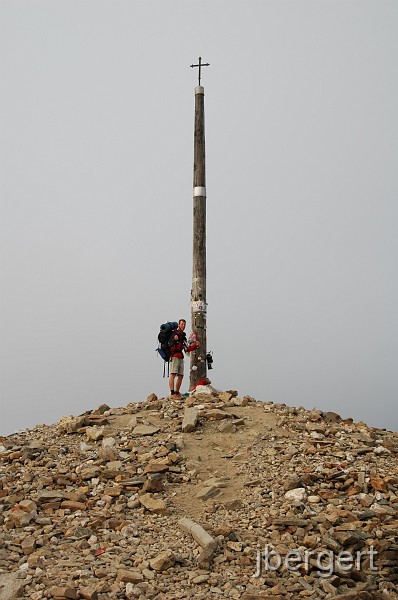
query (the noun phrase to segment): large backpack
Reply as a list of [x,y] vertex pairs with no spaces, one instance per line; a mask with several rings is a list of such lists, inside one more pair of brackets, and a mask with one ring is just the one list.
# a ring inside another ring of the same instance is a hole
[[160,330],[158,336],[158,340],[159,344],[156,350],[160,356],[164,361],[163,378],[165,376],[166,363],[169,371],[170,349],[169,342],[173,331],[178,328],[178,322],[166,322],[160,326]]

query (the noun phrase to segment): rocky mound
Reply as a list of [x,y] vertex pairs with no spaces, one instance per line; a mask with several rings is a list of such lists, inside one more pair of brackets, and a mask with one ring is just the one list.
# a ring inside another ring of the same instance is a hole
[[299,598],[354,600],[398,598],[397,528],[398,500],[398,434],[339,419],[339,415],[260,402],[248,397],[238,398],[236,392],[218,392],[207,385],[185,399],[159,399],[153,394],[145,401],[114,410],[105,405],[77,417],[63,417],[58,423],[0,438],[0,600],[17,598],[150,599],[214,598],[291,600]]

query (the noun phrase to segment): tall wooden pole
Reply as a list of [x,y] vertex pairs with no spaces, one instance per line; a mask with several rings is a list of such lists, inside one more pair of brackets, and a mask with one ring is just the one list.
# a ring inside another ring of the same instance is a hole
[[[206,319],[207,312],[206,291],[206,184],[205,161],[205,133],[204,110],[204,88],[200,84],[195,89],[194,154],[193,187],[193,264],[191,298],[191,315],[192,329],[196,334],[199,345],[198,349],[191,353],[190,378],[190,389],[194,388],[198,382],[207,376],[206,356],[207,352]],[[199,84],[202,64],[200,57],[199,64],[191,66],[199,66]]]

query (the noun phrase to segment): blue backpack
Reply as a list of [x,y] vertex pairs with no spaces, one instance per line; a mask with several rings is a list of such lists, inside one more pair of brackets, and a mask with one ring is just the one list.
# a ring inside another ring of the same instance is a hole
[[156,351],[160,357],[164,360],[164,364],[163,377],[165,377],[165,368],[167,363],[169,366],[170,354],[170,347],[169,342],[173,331],[178,328],[178,322],[166,322],[160,326],[160,330],[158,336],[158,347]]

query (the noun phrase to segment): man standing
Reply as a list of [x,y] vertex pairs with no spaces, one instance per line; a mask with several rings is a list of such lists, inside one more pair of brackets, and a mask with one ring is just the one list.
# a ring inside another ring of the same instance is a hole
[[185,319],[180,319],[178,323],[178,328],[174,330],[170,338],[169,344],[170,346],[170,377],[169,381],[170,391],[170,395],[176,398],[181,398],[180,389],[184,374],[184,356],[183,352],[189,352],[197,348],[199,344],[195,343],[188,347],[185,332],[186,323]]

